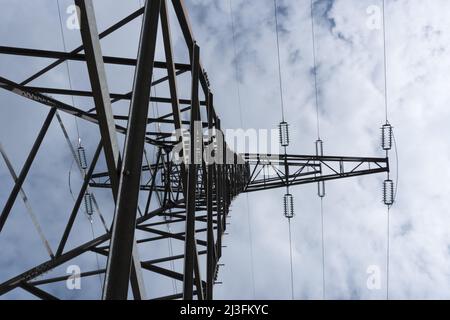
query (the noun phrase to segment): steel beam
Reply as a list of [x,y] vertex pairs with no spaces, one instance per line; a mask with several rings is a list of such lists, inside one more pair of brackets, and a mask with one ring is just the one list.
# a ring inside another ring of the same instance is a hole
[[[109,35],[141,15],[145,9],[141,8],[126,17],[122,19],[99,34],[100,39]],[[31,76],[25,80],[21,82],[21,85],[26,85],[59,65],[65,61],[65,59],[59,59],[52,63]],[[82,45],[69,52],[73,54],[80,52],[84,49],[84,45]]]
[[[58,51],[24,48],[16,47],[0,46],[0,54],[4,54],[20,56],[31,57],[50,58],[61,59],[65,61],[69,60],[76,61],[87,61],[87,57],[86,54],[74,53]],[[105,64],[111,64],[129,66],[136,66],[137,60],[135,59],[119,57],[109,56],[102,56],[102,59]],[[190,71],[190,64],[176,63],[175,68],[179,71]],[[165,69],[167,68],[166,62],[158,61],[154,61],[154,68]]]
[[41,299],[48,300],[58,300],[56,297],[32,285],[25,283],[23,283],[20,287],[26,291]]
[[66,243],[69,235],[71,231],[80,207],[84,198],[85,193],[87,189],[92,175],[96,165],[102,149],[102,143],[100,142],[93,157],[91,164],[84,178],[84,181],[80,190],[77,198],[73,207],[72,212],[70,216],[57,250],[56,252],[56,256],[60,256],[63,252]]
[[[214,181],[213,180],[214,176],[214,172],[215,165],[212,163],[208,163],[207,166],[206,190],[207,202],[207,261],[206,266],[207,272],[207,277],[206,284],[207,282],[206,293],[206,299],[211,300],[213,299],[214,272],[216,267],[215,262],[216,256],[215,252],[214,239],[214,228],[213,224],[214,220],[213,215],[213,199],[214,195],[213,190]],[[209,130],[213,130],[213,116],[211,111],[213,103],[213,97],[212,93],[209,93],[207,101],[207,110]],[[209,143],[213,143],[212,139]]]
[[[92,0],[75,0],[80,12],[80,22],[81,32],[92,91],[98,118],[103,147],[109,174],[114,199],[117,200],[119,189],[119,174],[118,169],[120,165],[120,155],[113,114],[108,87],[106,74],[96,22],[93,4]],[[133,292],[135,299],[142,299],[145,294],[145,287],[142,281],[142,272],[140,266],[140,261],[135,241],[133,240],[134,245],[130,252],[132,255],[131,279],[133,287]]]
[[12,208],[26,178],[37,153],[44,138],[53,119],[56,112],[56,108],[52,108],[49,112],[39,132],[37,137],[27,158],[22,168],[11,192],[7,200],[0,216],[0,233],[4,226]]
[[23,273],[0,284],[0,296],[16,288],[22,284],[41,275],[58,266],[77,257],[86,252],[92,248],[108,240],[110,235],[108,234],[104,234],[73,249],[65,253],[60,256],[56,257],[38,265],[24,272]]
[[116,200],[119,181],[118,170],[120,159],[120,153],[115,129],[115,125],[108,87],[102,52],[98,33],[93,4],[92,0],[76,0],[75,2],[80,11],[80,30],[85,52],[88,71],[100,129],[106,161],[111,181],[114,199]]
[[145,7],[136,67],[133,88],[133,94],[130,106],[128,126],[125,141],[124,154],[115,213],[103,295],[103,299],[127,299],[129,276],[130,278],[131,255],[134,239],[139,190],[144,147],[152,75],[156,44],[157,32],[161,0],[151,0]]
[[198,99],[199,75],[199,49],[198,45],[194,43],[192,49],[192,102],[190,132],[190,153],[187,176],[188,182],[186,208],[186,228],[185,232],[186,236],[185,245],[184,276],[183,283],[183,300],[193,300],[193,286],[195,262],[198,258],[196,254],[195,233],[196,190],[198,165],[195,164],[197,152],[196,148],[198,144],[196,140],[199,139],[197,130],[196,121],[200,121],[200,115]]
[[162,0],[161,5],[161,20],[162,32],[164,44],[164,49],[165,53],[167,70],[168,74],[168,80],[170,92],[172,107],[173,122],[176,130],[181,130],[181,120],[179,104],[176,77],[175,67],[173,59],[173,53],[171,39],[170,27],[166,4],[166,0]]
[[[65,95],[87,97],[94,97],[94,93],[92,91],[78,90],[73,90],[57,88],[39,87],[31,87],[27,86],[25,88],[33,92],[43,93],[48,94]],[[111,102],[122,100],[131,100],[132,94],[131,92],[126,94],[112,93],[110,94]],[[149,101],[153,102],[171,104],[172,102],[172,98],[160,97],[151,97]],[[187,105],[191,105],[191,101],[188,99],[179,99],[178,102],[180,104]],[[201,101],[202,106],[207,103]]]
[[[195,39],[193,35],[191,24],[189,18],[184,0],[172,0],[173,7],[179,22],[187,47],[190,48],[194,45]],[[207,81],[204,73],[200,71],[199,77],[200,83],[201,83],[204,95],[207,96],[209,90]],[[202,64],[199,57],[199,69],[203,70]],[[213,107],[212,111],[214,114],[214,118],[216,118],[215,111]],[[192,62],[192,56],[191,59]]]

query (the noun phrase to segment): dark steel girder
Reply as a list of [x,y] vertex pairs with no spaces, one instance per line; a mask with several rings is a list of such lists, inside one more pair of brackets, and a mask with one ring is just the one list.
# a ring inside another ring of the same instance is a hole
[[[4,282],[0,284],[0,296],[16,288],[22,284],[31,280],[75,258],[88,251],[94,250],[98,246],[110,239],[110,233],[106,233],[98,237],[68,251],[52,259],[46,261]],[[176,203],[168,204],[153,211],[137,219],[136,224],[143,223],[157,216],[163,212],[172,208],[178,204],[183,202],[185,200],[180,200]]]
[[[1,88],[28,99],[46,106],[57,109],[59,111],[61,111],[78,118],[98,125],[99,121],[97,115],[82,110],[74,107],[49,96],[30,90],[26,87],[10,80],[0,76],[0,88]],[[119,125],[115,125],[116,130],[118,133],[125,134],[127,129]],[[157,141],[149,138],[147,138],[145,142],[157,145],[159,144]]]
[[[120,155],[109,91],[98,32],[92,0],[75,0],[80,12],[80,30],[86,56],[86,61],[95,105],[98,117],[101,139],[111,182],[113,198],[116,202],[116,208],[119,203],[118,198],[119,190],[119,179]],[[131,276],[126,280],[130,279],[132,284],[135,299],[145,299],[145,287],[143,283],[139,257],[135,241],[133,239],[133,247],[131,251],[132,261],[130,268]],[[128,128],[127,138],[130,132]],[[113,241],[114,239],[114,230],[113,232]]]
[[[252,192],[305,184],[373,174],[384,172],[389,172],[389,163],[387,158],[363,157],[333,156],[293,155],[275,155],[253,154],[244,154],[243,158],[247,160],[249,165],[254,167],[247,186],[243,192]],[[292,171],[287,176],[280,173],[282,171],[276,169],[275,165],[286,165],[293,168],[300,167],[296,171]],[[276,175],[271,177],[261,176],[261,172],[263,167],[273,168]],[[334,168],[337,164],[339,168]]]
[[95,104],[103,146],[105,156],[109,173],[114,199],[116,199],[119,182],[118,173],[118,169],[120,161],[120,153],[116,134],[115,125],[106,75],[102,52],[99,38],[92,0],[82,1],[84,0],[76,0],[75,3],[79,7],[80,15],[80,30],[86,56],[87,67]]
[[39,132],[37,137],[27,158],[15,182],[13,189],[10,194],[8,198],[0,216],[0,232],[1,232],[5,224],[13,206],[17,197],[27,176],[33,162],[36,156],[40,146],[54,117],[56,110],[55,108],[51,108]]
[[[194,272],[198,263],[195,235],[195,222],[196,200],[195,202],[196,192],[198,165],[195,164],[198,152],[196,149],[198,144],[196,140],[199,134],[197,131],[196,121],[201,121],[200,117],[198,93],[199,75],[200,71],[199,60],[199,47],[193,42],[191,60],[192,58],[192,84],[191,89],[192,95],[191,121],[190,128],[190,162],[187,166],[187,197],[186,206],[185,251],[184,253],[185,257],[184,261],[183,298],[186,300],[193,300]],[[199,300],[203,295],[202,288],[197,287]]]
[[135,221],[136,217],[145,138],[154,59],[156,46],[157,32],[161,0],[153,0],[145,6],[141,34],[139,44],[137,62],[133,87],[133,92],[130,106],[128,126],[125,141],[123,161],[120,179],[112,232],[111,242],[108,259],[103,298],[107,300],[127,300],[128,286],[134,241]]
[[[76,61],[80,61],[84,62],[88,60],[87,54],[72,53],[62,52],[60,51],[42,50],[16,47],[0,46],[0,54],[4,54],[22,56],[30,57],[47,58]],[[129,66],[136,66],[136,59],[128,58],[117,57],[107,56],[102,56],[102,59],[105,64],[111,64]],[[178,71],[190,71],[191,67],[189,64],[175,63],[174,67]],[[166,62],[158,61],[154,61],[154,67],[160,69],[166,69],[167,67]]]
[[[115,31],[119,29],[141,15],[144,11],[144,9],[140,8],[126,17],[122,19],[99,34],[99,40],[111,34]],[[24,86],[43,75],[49,71],[53,69],[65,61],[67,59],[59,59],[54,62],[39,71],[20,83],[20,84]],[[70,52],[71,54],[75,54],[81,52],[84,48],[83,44]]]
[[[94,97],[94,93],[92,91],[74,90],[54,88],[42,87],[31,87],[27,86],[25,88],[31,91],[41,93],[48,94],[65,95],[87,97]],[[120,100],[131,100],[131,93],[122,94],[116,93],[111,93],[109,98]],[[159,97],[151,97],[150,100],[151,102],[166,103],[172,103],[173,98]],[[191,101],[188,99],[179,99],[177,103],[185,105],[190,105]],[[202,101],[200,105],[206,105],[206,102]]]

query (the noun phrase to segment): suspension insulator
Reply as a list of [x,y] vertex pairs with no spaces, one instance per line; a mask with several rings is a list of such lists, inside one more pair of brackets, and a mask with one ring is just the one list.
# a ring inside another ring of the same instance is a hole
[[394,184],[392,180],[388,179],[384,181],[383,188],[383,201],[385,205],[389,206],[393,205],[394,201]]
[[85,211],[88,216],[92,216],[94,212],[93,205],[93,201],[92,196],[90,193],[86,192],[84,198]]
[[83,146],[79,146],[77,149],[78,157],[79,164],[80,166],[83,170],[87,169],[87,165],[86,154],[85,148]]
[[390,124],[386,124],[382,126],[381,131],[381,135],[382,142],[381,140],[382,149],[386,151],[388,151],[392,149],[393,139],[393,129],[391,125]]
[[289,133],[289,127],[288,123],[283,121],[279,125],[279,132],[280,142],[281,146],[286,147],[288,146],[290,142]]
[[316,146],[316,155],[319,156],[323,156],[323,141],[319,139],[320,140],[317,140],[315,144]]
[[[323,156],[323,141],[319,139],[318,139],[315,144],[316,148],[316,156],[321,157],[319,156]],[[323,181],[319,181],[318,184],[318,196],[322,198],[325,197],[325,182]]]
[[319,181],[318,184],[318,195],[319,197],[324,198],[326,194],[325,189],[325,182],[323,181]]
[[293,196],[290,194],[285,194],[284,197],[284,214],[286,218],[290,219],[294,217],[294,209]]

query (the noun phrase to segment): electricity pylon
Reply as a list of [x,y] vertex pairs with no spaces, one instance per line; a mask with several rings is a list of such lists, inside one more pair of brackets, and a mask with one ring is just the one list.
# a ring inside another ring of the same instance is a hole
[[[212,299],[214,285],[222,252],[222,236],[226,229],[230,204],[236,196],[243,193],[371,174],[389,171],[388,158],[347,157],[314,155],[285,155],[237,154],[224,143],[218,145],[217,140],[224,140],[220,120],[215,108],[209,81],[200,61],[200,49],[195,40],[183,0],[148,0],[146,5],[100,33],[97,29],[92,0],[76,0],[80,15],[82,45],[69,52],[63,52],[1,46],[1,54],[55,59],[51,64],[19,83],[0,76],[0,88],[36,102],[48,108],[48,114],[7,199],[0,216],[0,232],[8,227],[8,219],[50,125],[59,111],[98,125],[101,139],[90,162],[84,167],[84,179],[66,223],[55,253],[50,250],[49,259],[15,276],[0,283],[0,295],[21,288],[41,299],[53,299],[58,297],[40,287],[47,284],[62,283],[70,276],[42,276],[84,254],[91,252],[107,257],[106,268],[80,273],[82,278],[100,274],[105,274],[102,299],[127,299],[130,283],[133,299],[148,299],[145,290],[146,272],[183,282],[182,291],[169,295],[160,294],[157,299]],[[73,234],[73,227],[87,193],[98,188],[111,189],[116,209],[108,214],[112,223],[104,233],[75,247],[67,247],[68,240]],[[92,91],[33,86],[29,84],[66,61],[81,61],[86,63]],[[102,55],[101,40],[142,15],[142,24],[137,59],[108,56]],[[109,92],[104,64],[135,66],[133,89],[130,93],[122,94]],[[176,130],[185,129],[188,133],[188,144],[197,148],[182,148],[181,157],[199,158],[201,162],[174,163],[170,156],[177,143],[183,142],[182,136],[170,140],[172,132],[149,132],[147,126],[157,123]],[[172,6],[189,52],[189,63],[176,63],[174,59],[168,4]],[[170,254],[146,260],[139,258],[149,243],[158,244],[169,239],[181,242],[185,251],[181,254]],[[73,96],[92,97],[94,104],[93,109],[85,109],[64,103],[49,94],[57,96]],[[177,79],[180,74],[190,74],[191,98],[180,99]],[[148,117],[149,102],[171,105],[171,111],[158,117]],[[130,100],[128,117],[113,113],[112,103]],[[156,61],[154,56],[160,26],[166,61]],[[167,86],[170,97],[151,96],[151,87],[158,84]],[[143,161],[147,145],[157,149],[155,161]],[[222,161],[215,162],[205,161],[202,156],[207,148]],[[166,267],[165,262],[182,262],[182,270]],[[165,70],[167,75],[157,80],[153,79],[155,69]],[[106,171],[97,168],[102,152],[106,161]],[[183,228],[181,232],[161,230],[161,225]],[[216,137],[203,136],[203,128],[217,131]],[[118,135],[126,136],[122,152],[119,147]],[[146,197],[146,206],[142,211],[138,204],[138,199]],[[206,268],[201,266],[201,256],[206,256]],[[272,176],[266,176],[267,167],[274,171]],[[127,122],[126,128],[117,124],[118,120]],[[141,179],[143,175],[151,177],[146,182]],[[196,129],[195,123],[200,123],[202,128]],[[150,208],[157,201],[158,207]]]

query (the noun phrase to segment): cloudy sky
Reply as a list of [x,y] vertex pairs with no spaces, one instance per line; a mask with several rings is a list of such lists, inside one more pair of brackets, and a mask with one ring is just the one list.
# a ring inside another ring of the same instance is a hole
[[[450,178],[446,163],[450,158],[450,148],[446,138],[449,133],[450,94],[446,87],[450,76],[450,60],[447,56],[450,42],[449,0],[386,0],[387,67],[389,119],[395,128],[399,162],[391,161],[395,176],[398,169],[398,198],[390,213],[390,262],[389,295],[391,299],[450,299],[450,236],[447,231],[450,188],[443,183]],[[378,13],[382,5],[380,0],[315,0],[314,4],[321,135],[328,155],[383,156],[379,140],[379,129],[384,120],[383,34]],[[186,0],[195,36],[201,48],[202,62],[208,73],[215,96],[215,104],[225,128],[275,129],[281,117],[280,110],[273,0],[232,0],[236,34],[236,59],[233,48],[229,0]],[[382,174],[327,183],[327,195],[324,201],[325,295],[326,299],[386,299],[387,212],[381,201]],[[288,226],[282,212],[283,190],[242,195],[233,203],[230,222],[219,279],[223,284],[216,286],[216,299],[290,299],[290,287]],[[291,127],[290,153],[313,154],[316,135],[310,0],[279,0],[281,60],[286,114]],[[73,201],[68,188],[68,175],[71,170],[73,188],[79,187],[70,152],[56,122],[51,127],[24,187],[52,248],[56,247]],[[296,217],[292,220],[295,299],[323,299],[320,202],[316,193],[316,185],[295,187],[294,191]],[[63,50],[56,0],[24,1],[0,0],[2,6],[0,36],[0,45],[56,50]],[[1,90],[0,141],[18,172],[49,109]],[[0,282],[46,259],[46,253],[21,202],[17,202],[1,236]],[[140,23],[136,20],[117,34],[102,41],[103,54],[135,57]],[[94,0],[99,29],[102,30],[138,8],[139,0],[120,1]],[[44,59],[19,58],[2,55],[0,59],[0,75],[19,82],[51,61]],[[111,92],[126,92],[132,85],[133,69],[126,67],[107,67],[108,81]],[[48,291],[65,298],[97,298],[100,282],[97,277],[83,279],[83,289],[79,292],[48,286]],[[92,125],[79,123],[81,137],[91,157],[99,138],[98,129]],[[89,90],[89,83],[84,64],[73,62],[70,69],[75,89]],[[150,297],[172,293],[172,283],[148,276],[147,290]],[[68,86],[66,68],[62,66],[33,84]],[[0,159],[0,205],[4,204],[12,187],[12,181],[4,162]],[[75,223],[76,236],[68,241],[70,247],[92,236],[88,220],[83,217]],[[368,268],[380,269],[381,286],[377,291],[367,288]],[[64,28],[64,34],[68,51],[80,44],[79,31]],[[186,62],[181,34],[173,25],[177,60]],[[93,270],[97,263],[95,255],[87,255],[76,261],[83,270]],[[99,192],[103,212],[110,218],[112,207],[108,192]],[[74,120],[62,115],[74,143],[77,137]],[[1,298],[30,298],[28,294],[18,289]],[[242,106],[239,110],[235,69],[237,63]],[[60,0],[63,19],[69,18],[66,9],[73,2]],[[165,252],[166,248],[148,248],[141,255],[151,257],[151,250]],[[75,103],[86,107],[92,104],[90,100],[77,98]],[[94,221],[94,233],[103,232],[97,217]],[[52,274],[60,275],[66,271],[64,265]],[[180,89],[182,96],[188,97],[189,88]],[[152,106],[151,112],[160,112],[161,106]],[[182,247],[174,244],[174,251],[182,253]],[[161,61],[163,53],[159,45],[157,56]]]

